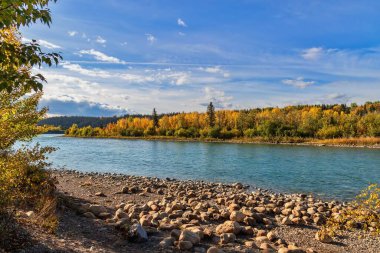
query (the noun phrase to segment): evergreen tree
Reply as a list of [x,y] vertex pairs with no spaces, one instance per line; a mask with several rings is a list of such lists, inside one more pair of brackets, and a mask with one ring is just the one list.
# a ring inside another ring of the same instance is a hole
[[207,110],[208,122],[210,127],[214,127],[215,125],[215,109],[211,101],[209,105],[208,104]]
[[154,128],[158,128],[159,126],[159,119],[155,108],[154,107],[152,115],[153,123]]

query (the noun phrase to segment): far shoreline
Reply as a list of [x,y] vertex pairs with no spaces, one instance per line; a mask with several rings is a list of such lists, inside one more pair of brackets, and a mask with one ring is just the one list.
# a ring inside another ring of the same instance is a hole
[[[301,146],[327,147],[346,148],[359,148],[376,149],[380,149],[380,137],[378,143],[374,144],[364,144],[359,141],[367,140],[365,138],[352,138],[348,139],[340,138],[334,139],[316,140],[298,139],[299,142],[279,141],[269,141],[254,139],[248,139],[244,138],[238,139],[227,139],[205,138],[187,138],[175,137],[155,136],[143,137],[121,136],[72,136],[63,134],[61,137],[73,138],[92,139],[110,139],[133,140],[158,141],[175,142],[189,142],[212,143],[242,144],[259,144],[278,145]],[[350,143],[344,143],[345,142],[352,142]],[[342,143],[338,143],[341,141]]]

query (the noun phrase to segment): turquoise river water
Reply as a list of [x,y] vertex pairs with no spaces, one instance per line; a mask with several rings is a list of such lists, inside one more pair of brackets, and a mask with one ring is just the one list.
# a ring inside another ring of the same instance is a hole
[[335,198],[343,200],[351,199],[362,189],[370,183],[380,183],[380,149],[301,146],[253,144],[241,144],[155,141],[135,140],[66,138],[58,135],[41,135],[32,142],[38,142],[43,146],[51,146],[60,148],[48,157],[55,167],[60,167],[89,172],[106,172],[159,177],[163,178],[168,177],[182,179],[194,179],[221,182],[240,182],[254,186],[281,192],[294,192],[313,193],[325,198]]

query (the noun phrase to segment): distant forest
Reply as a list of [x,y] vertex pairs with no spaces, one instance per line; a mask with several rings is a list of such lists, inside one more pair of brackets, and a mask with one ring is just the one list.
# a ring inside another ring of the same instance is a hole
[[193,138],[209,138],[228,139],[244,137],[251,138],[259,137],[268,138],[313,138],[318,139],[341,138],[374,137],[380,137],[380,101],[375,102],[368,102],[363,105],[352,104],[348,106],[344,104],[326,105],[309,105],[289,106],[281,108],[261,108],[242,110],[216,110],[211,102],[208,107],[206,112],[202,113],[196,112],[165,115],[157,115],[155,108],[151,116],[127,116],[110,123],[104,127],[80,126],[75,124],[66,130],[66,135],[72,136],[91,137],[97,136],[104,137],[122,137],[159,136]]
[[[119,120],[123,118],[129,117],[140,118],[146,117],[150,118],[152,116],[150,115],[135,114],[135,115],[114,116],[112,117],[98,117],[76,116],[62,116],[50,117],[42,120],[37,124],[40,126],[47,125],[56,127],[60,127],[63,131],[75,124],[80,128],[89,126],[93,128],[98,128],[96,127],[102,128],[106,126],[111,123],[115,123]],[[174,115],[178,113],[168,113],[167,115]],[[161,117],[165,115],[160,115]]]

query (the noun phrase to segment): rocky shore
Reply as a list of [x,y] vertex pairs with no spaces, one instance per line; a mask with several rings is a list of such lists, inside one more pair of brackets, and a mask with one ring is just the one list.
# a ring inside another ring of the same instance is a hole
[[164,179],[110,174],[82,173],[74,171],[61,171],[57,170],[52,172],[57,179],[64,208],[61,212],[60,224],[56,235],[44,239],[40,237],[41,244],[46,248],[63,250],[61,252],[197,252],[212,253],[235,252],[277,252],[281,253],[300,252],[379,252],[380,239],[362,231],[343,232],[341,236],[332,238],[317,233],[328,217],[340,211],[346,205],[337,201],[326,202],[304,194],[282,194],[261,190],[250,191],[247,187],[239,183],[227,184],[198,181],[180,181],[173,179]]

